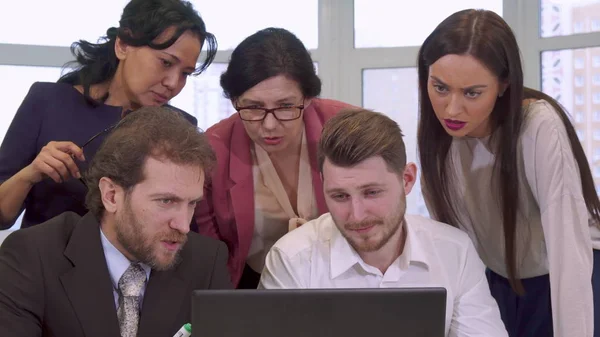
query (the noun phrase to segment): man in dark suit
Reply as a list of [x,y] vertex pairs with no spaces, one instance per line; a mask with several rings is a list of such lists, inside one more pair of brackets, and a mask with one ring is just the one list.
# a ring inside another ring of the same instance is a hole
[[[72,337],[143,336],[171,337],[184,324],[191,321],[191,292],[195,289],[232,288],[226,266],[228,253],[224,243],[189,232],[189,225],[197,202],[202,198],[205,173],[214,163],[214,154],[203,134],[178,114],[162,107],[145,107],[126,116],[106,139],[84,176],[87,189],[86,204],[90,212],[82,217],[70,211],[34,227],[20,230],[10,235],[0,247],[0,336],[68,336]],[[69,172],[60,172],[64,178]]]

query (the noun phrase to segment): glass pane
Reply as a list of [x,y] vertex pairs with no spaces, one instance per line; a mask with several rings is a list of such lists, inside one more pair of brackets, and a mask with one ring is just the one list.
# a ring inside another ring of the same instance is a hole
[[[35,0],[33,1],[11,1],[9,10],[0,11],[0,31],[4,32],[0,37],[0,43],[25,44],[60,46],[69,46],[77,40],[82,39],[94,42],[101,36],[105,35],[107,28],[117,26],[124,7],[130,0],[114,0],[92,1],[70,0],[55,0],[49,1]],[[26,16],[20,15],[14,13],[26,13]],[[44,27],[41,30],[35,27]]]
[[[7,130],[14,116],[22,101],[28,92],[32,84],[37,81],[42,82],[54,82],[61,76],[61,67],[55,67],[16,66],[9,65],[0,65],[0,92],[4,93],[3,98],[4,111],[0,116],[0,139],[4,139]],[[20,228],[22,216],[21,215],[11,229],[16,229]],[[0,237],[4,234],[0,231]]]
[[600,31],[600,0],[540,0],[541,11],[540,34],[543,37],[549,37],[594,32]]
[[192,76],[188,78],[186,85],[179,95],[172,99],[170,103],[175,106],[195,116],[198,121],[198,126],[204,130],[223,119],[228,117],[235,112],[230,101],[225,98],[220,83],[220,76],[226,69],[227,63],[213,63],[206,71],[197,76]]
[[247,1],[233,0],[205,1],[195,0],[192,1],[206,23],[208,31],[212,32],[217,38],[220,50],[234,49],[244,38],[262,29],[269,27],[278,27],[287,29],[296,35],[308,49],[316,49],[318,45],[318,0],[287,1],[275,0],[261,0]]
[[[418,163],[417,150],[418,100],[417,72],[416,68],[390,68],[388,69],[364,69],[362,78],[363,82],[363,107],[386,114],[397,122],[403,132],[407,155],[407,161]],[[407,213],[429,216],[421,192],[420,177],[407,198]]]
[[542,53],[542,90],[546,93],[559,101],[568,111],[570,115],[578,136],[584,148],[594,176],[596,185],[600,187],[600,163],[600,84],[596,82],[600,76],[600,47],[591,48],[560,50],[546,51]]
[[428,0],[414,1],[410,3],[410,10],[408,4],[401,1],[379,0],[354,0],[355,38],[355,48],[386,47],[420,46],[433,29],[448,16],[457,11],[469,8],[482,8],[490,10],[502,15],[503,0],[458,0],[450,1]]

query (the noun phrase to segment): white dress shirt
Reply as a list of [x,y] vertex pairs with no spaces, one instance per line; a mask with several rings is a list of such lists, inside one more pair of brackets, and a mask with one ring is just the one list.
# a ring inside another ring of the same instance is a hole
[[[118,309],[119,294],[117,290],[119,281],[122,276],[130,265],[131,261],[126,257],[109,241],[100,229],[101,237],[101,241],[107,265],[113,286],[113,293],[115,301],[115,307]],[[146,273],[146,280],[149,279],[151,268],[145,264],[140,263],[140,265]],[[140,310],[142,305],[146,285],[144,285],[139,301],[140,301]]]
[[447,291],[445,330],[447,336],[507,336],[496,302],[491,296],[485,273],[485,268],[467,235],[458,229],[418,216],[405,216],[406,240],[403,253],[393,262],[383,275],[379,269],[365,263],[338,230],[328,212],[318,218],[305,224],[281,238],[272,248],[267,256],[259,287],[264,289],[299,288],[373,288],[444,287]]
[[[526,112],[517,154],[519,179],[519,194],[516,230],[517,271],[520,278],[527,278],[550,274],[552,313],[555,337],[592,336],[594,327],[593,298],[591,278],[593,267],[592,247],[600,249],[600,232],[592,220],[585,205],[578,166],[573,154],[564,124],[557,113],[547,101],[539,100],[529,105]],[[498,199],[498,172],[493,170],[495,161],[494,147],[489,138],[466,138],[454,138],[450,152],[452,166],[449,174],[454,187],[451,198],[460,228],[469,235],[485,265],[498,274],[507,277],[504,248],[502,212]],[[430,199],[424,194],[426,202]]]

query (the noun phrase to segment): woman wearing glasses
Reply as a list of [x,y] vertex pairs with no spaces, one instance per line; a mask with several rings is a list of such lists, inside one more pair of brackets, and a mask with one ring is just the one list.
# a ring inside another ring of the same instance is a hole
[[[74,43],[72,49],[76,57],[75,70],[61,77],[57,83],[35,83],[22,103],[13,120],[0,149],[0,230],[10,227],[24,207],[25,211],[22,227],[28,227],[45,221],[66,211],[73,211],[82,215],[86,213],[85,202],[86,187],[78,180],[85,166],[92,158],[105,135],[127,111],[135,110],[142,106],[163,105],[180,92],[185,85],[187,76],[200,73],[211,63],[216,52],[216,42],[213,35],[206,31],[204,22],[189,2],[181,0],[133,0],[124,8],[119,28],[109,28],[103,42],[97,44],[81,41]],[[208,46],[207,58],[200,67],[195,67],[203,44]],[[195,118],[183,113],[195,125]]]
[[348,105],[335,101],[316,98],[321,92],[321,81],[317,76],[310,55],[300,40],[290,32],[277,28],[267,28],[247,37],[233,52],[227,70],[221,75],[221,87],[238,112],[205,131],[217,155],[217,165],[211,181],[205,188],[204,200],[197,206],[195,217],[199,233],[220,239],[228,245],[230,252],[229,266],[233,281],[240,288],[256,288],[266,253],[277,240],[290,230],[326,212],[317,162],[316,147],[324,122]]

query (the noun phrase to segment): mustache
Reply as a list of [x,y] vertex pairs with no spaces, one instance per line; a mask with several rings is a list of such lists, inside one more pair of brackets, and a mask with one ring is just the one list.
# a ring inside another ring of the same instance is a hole
[[182,244],[186,242],[187,240],[187,235],[176,231],[165,234],[163,236],[162,234],[160,241],[169,241],[178,243]]
[[370,220],[365,220],[358,222],[354,222],[346,223],[344,227],[347,230],[357,230],[367,228],[372,226],[383,225],[383,221],[379,219],[372,219]]

